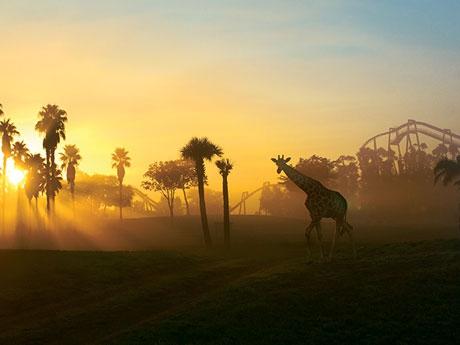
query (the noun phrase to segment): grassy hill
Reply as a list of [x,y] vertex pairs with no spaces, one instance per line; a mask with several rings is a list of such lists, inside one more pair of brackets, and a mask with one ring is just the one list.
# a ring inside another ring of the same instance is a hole
[[[56,231],[40,230],[41,231],[17,230],[8,236],[0,236],[0,249],[53,249],[76,250],[137,250],[170,249],[197,247],[203,246],[200,219],[197,215],[189,217],[177,217],[172,226],[169,217],[126,219],[121,226],[118,220],[98,219],[82,219],[77,228],[68,222],[61,223]],[[261,247],[272,244],[287,243],[295,244],[303,241],[306,224],[307,220],[265,216],[232,216],[232,241],[238,245],[251,245]],[[456,223],[438,224],[415,224],[410,222],[396,224],[390,219],[385,224],[365,219],[353,218],[352,223],[355,227],[355,237],[361,243],[382,243],[447,238],[459,238],[460,234]],[[209,216],[210,229],[215,242],[219,247],[223,244],[223,231],[222,216]],[[325,240],[330,240],[335,224],[331,221],[323,220],[323,231]]]
[[435,240],[392,244],[370,243],[359,245],[360,260],[351,261],[346,241],[340,244],[336,262],[306,264],[304,243],[300,240],[272,240],[256,246],[254,240],[239,238],[231,252],[205,251],[192,246],[176,250],[167,249],[135,252],[36,251],[0,250],[0,344],[269,344],[418,343],[454,343],[460,338],[460,240]]

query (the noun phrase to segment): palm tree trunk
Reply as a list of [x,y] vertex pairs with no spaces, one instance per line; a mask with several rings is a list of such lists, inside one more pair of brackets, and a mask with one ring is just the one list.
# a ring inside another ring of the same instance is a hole
[[186,193],[185,188],[182,189],[183,192],[184,200],[186,207],[186,215],[189,216],[190,216],[190,212],[188,200]]
[[32,199],[28,199],[28,232],[31,232],[32,226],[32,210],[33,208],[32,203]]
[[119,214],[120,222],[124,221],[123,220],[122,207],[122,183],[120,180],[119,187]]
[[5,154],[4,153],[3,160],[3,167],[2,186],[2,230],[4,233],[5,229],[5,219],[6,199],[6,170],[7,158]]
[[208,221],[206,211],[205,199],[204,190],[204,173],[200,166],[197,171],[199,197],[200,209],[201,220],[203,233],[205,246],[209,249],[212,245],[212,241],[209,229]]
[[70,186],[72,202],[73,213],[74,219],[76,214],[75,209],[75,183],[72,181],[71,180]]
[[224,241],[226,249],[230,248],[230,220],[229,203],[228,182],[227,177],[225,174],[223,177],[223,189],[224,219]]
[[51,208],[50,207],[50,196],[51,198],[50,192],[50,188],[51,180],[50,176],[51,172],[50,155],[50,150],[47,149],[46,152],[46,205],[47,213],[49,216]]
[[[56,173],[55,154],[55,150],[54,148],[51,152],[51,181],[55,181]],[[50,191],[51,197],[52,206],[53,216],[55,213],[55,193],[54,191]]]

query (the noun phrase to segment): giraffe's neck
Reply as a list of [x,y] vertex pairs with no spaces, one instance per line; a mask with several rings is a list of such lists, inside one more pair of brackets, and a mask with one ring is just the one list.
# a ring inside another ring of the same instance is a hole
[[289,165],[285,164],[282,169],[290,180],[295,184],[301,189],[308,194],[310,194],[316,190],[321,186],[322,186],[320,182],[301,173]]

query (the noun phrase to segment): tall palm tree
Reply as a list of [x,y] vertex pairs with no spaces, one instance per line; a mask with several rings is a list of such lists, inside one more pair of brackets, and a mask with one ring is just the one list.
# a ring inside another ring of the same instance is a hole
[[228,176],[233,168],[233,164],[227,159],[217,160],[215,163],[222,177],[223,181],[223,197],[224,219],[224,242],[226,247],[229,248],[230,246],[230,218],[229,203],[228,180]]
[[20,135],[15,125],[11,121],[10,119],[0,121],[0,132],[2,132],[2,142],[3,164],[3,176],[2,185],[3,199],[2,212],[2,216],[3,222],[5,217],[5,210],[6,204],[5,200],[6,196],[6,167],[8,158],[11,156],[12,150],[11,143],[15,135]]
[[[2,142],[3,164],[3,172],[7,171],[6,170],[6,166],[7,160],[11,155],[12,149],[11,143],[15,135],[20,135],[15,125],[11,121],[10,119],[0,121],[0,132],[2,132]],[[4,172],[3,176],[4,182],[5,186],[5,179],[6,175]]]
[[0,102],[0,116],[4,115],[3,106]]
[[116,148],[112,155],[112,168],[117,168],[117,175],[119,183],[119,211],[120,221],[124,220],[123,219],[122,208],[123,207],[122,202],[122,196],[123,182],[125,175],[125,168],[130,167],[131,165],[131,159],[128,155],[128,151],[123,148]]
[[46,152],[46,168],[47,172],[46,177],[47,212],[49,213],[51,209],[50,203],[54,200],[56,193],[53,192],[53,184],[57,177],[57,170],[55,162],[55,152],[61,139],[65,140],[66,137],[65,132],[65,124],[68,120],[66,111],[62,109],[57,105],[47,104],[49,105],[44,106],[39,113],[40,120],[36,124],[35,129],[44,135],[43,146]]
[[205,169],[205,160],[211,161],[214,156],[220,156],[224,153],[221,148],[211,142],[206,138],[201,138],[193,137],[181,150],[181,154],[184,159],[189,159],[194,161],[198,184],[201,220],[205,244],[208,248],[212,246],[212,240],[210,234],[206,211],[204,188],[205,176],[206,176]]
[[[440,160],[437,164],[434,169],[435,179],[435,183],[441,180],[444,185],[452,184],[460,188],[460,156],[457,156],[456,160],[444,159]],[[458,222],[460,230],[460,214]],[[459,204],[459,213],[460,211],[460,202]]]
[[66,177],[70,187],[72,198],[74,201],[75,191],[75,186],[76,168],[79,164],[79,162],[82,158],[76,145],[66,145],[64,148],[64,152],[60,153],[61,167],[62,170],[66,169]]

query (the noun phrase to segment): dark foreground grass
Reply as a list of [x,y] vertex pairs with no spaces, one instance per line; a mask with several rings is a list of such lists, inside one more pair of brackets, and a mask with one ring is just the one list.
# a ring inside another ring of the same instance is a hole
[[302,243],[273,244],[257,248],[240,246],[228,254],[198,251],[100,252],[0,251],[0,344],[225,344],[391,344],[456,343],[460,337],[460,240],[440,240],[408,243],[369,245],[360,248],[360,259],[354,262],[348,258],[348,247],[340,248],[337,261],[326,264],[306,264]]

